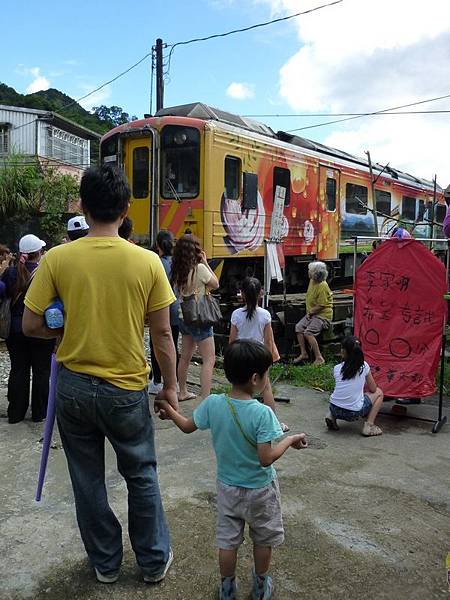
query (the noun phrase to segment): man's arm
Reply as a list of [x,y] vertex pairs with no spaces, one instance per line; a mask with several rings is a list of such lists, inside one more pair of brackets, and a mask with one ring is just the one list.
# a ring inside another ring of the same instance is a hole
[[57,329],[51,329],[46,326],[44,316],[35,313],[25,306],[22,322],[22,328],[25,336],[47,339],[53,339],[62,336],[63,332],[63,328]]
[[[169,307],[168,307],[148,313],[148,320],[153,346],[162,375],[163,381],[163,389],[161,393],[161,398],[166,399],[174,409],[178,411],[178,400],[176,386],[177,382],[176,373],[176,354],[170,325]],[[158,411],[155,401],[155,411]]]
[[295,435],[288,436],[275,446],[273,448],[270,442],[266,443],[257,443],[257,449],[258,457],[261,465],[264,467],[268,467],[281,457],[291,445],[294,449],[301,449],[307,447],[306,437],[304,433]]

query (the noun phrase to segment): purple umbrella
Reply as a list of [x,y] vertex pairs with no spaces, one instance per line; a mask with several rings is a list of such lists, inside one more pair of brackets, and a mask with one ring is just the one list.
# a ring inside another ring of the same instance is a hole
[[51,367],[49,391],[47,413],[45,423],[43,445],[39,471],[35,501],[40,502],[42,494],[48,460],[49,451],[51,443],[55,418],[55,404],[58,364],[56,360],[56,354],[53,352],[51,360]]

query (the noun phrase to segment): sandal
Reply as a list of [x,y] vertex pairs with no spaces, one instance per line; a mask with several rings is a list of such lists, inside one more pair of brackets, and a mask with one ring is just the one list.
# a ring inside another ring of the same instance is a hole
[[335,419],[330,415],[329,414],[326,418],[325,416],[326,427],[327,425],[328,430],[333,431],[338,431],[339,429]]
[[382,435],[383,432],[382,432],[381,428],[374,424],[371,424],[366,421],[364,424],[361,434],[362,435],[366,437],[369,437]]
[[293,365],[299,365],[303,363],[308,360],[309,360],[309,358],[308,356],[306,357],[299,356],[293,360]]
[[288,433],[286,432],[290,431],[290,427],[286,424],[282,422],[280,422],[281,430],[282,428],[283,433]]
[[191,400],[195,400],[197,398],[196,394],[192,393],[189,393],[188,395],[182,398],[183,397],[180,397],[178,398],[179,402],[183,402]]

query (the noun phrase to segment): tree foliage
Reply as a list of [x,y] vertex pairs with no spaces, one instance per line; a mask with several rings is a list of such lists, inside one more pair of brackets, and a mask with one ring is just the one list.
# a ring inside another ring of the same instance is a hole
[[136,115],[131,117],[128,113],[123,111],[122,107],[114,106],[108,107],[102,104],[101,106],[93,108],[93,112],[101,121],[109,123],[112,128],[122,124],[124,124],[137,119]]

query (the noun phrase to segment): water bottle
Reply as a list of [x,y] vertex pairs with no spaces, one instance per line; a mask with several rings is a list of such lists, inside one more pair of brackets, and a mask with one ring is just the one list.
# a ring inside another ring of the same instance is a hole
[[51,305],[46,308],[44,315],[46,324],[49,329],[58,329],[64,327],[64,312],[63,305],[60,299],[57,298]]

